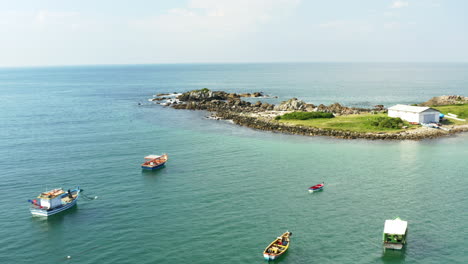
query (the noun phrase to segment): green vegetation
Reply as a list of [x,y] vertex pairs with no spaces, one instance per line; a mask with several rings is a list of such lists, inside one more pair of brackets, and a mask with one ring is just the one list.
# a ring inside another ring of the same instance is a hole
[[335,116],[331,113],[321,112],[291,112],[293,113],[288,113],[281,116],[277,116],[276,115],[275,120],[305,120],[321,118],[332,118]]
[[439,111],[445,115],[449,114],[447,113],[451,113],[457,115],[458,115],[459,118],[463,119],[467,119],[468,117],[468,104],[461,104],[457,105],[453,105],[437,106],[431,107]]
[[[455,105],[435,106],[431,107],[443,113],[446,117],[448,113],[451,113],[459,116],[457,117],[463,119],[468,119],[468,104],[459,104]],[[445,125],[458,125],[467,124],[468,122],[468,121],[461,121],[452,119],[444,118],[444,119],[441,123]]]
[[409,129],[418,127],[418,125],[411,125],[405,121],[399,121],[400,126],[397,128],[390,127],[392,128],[387,127],[387,121],[383,122],[378,122],[378,124],[383,123],[382,126],[375,126],[375,120],[381,117],[386,118],[381,120],[386,120],[387,116],[386,114],[359,114],[355,115],[338,116],[334,118],[320,118],[304,120],[278,120],[282,123],[305,126],[309,126],[318,128],[338,130],[343,130],[357,132],[398,132],[403,131],[402,126],[407,126]]
[[211,90],[207,88],[203,88],[199,90],[194,90],[191,92],[199,92],[206,93],[210,91]]
[[377,117],[370,118],[365,122],[370,125],[375,127],[384,128],[389,128],[398,129],[402,128],[402,127],[404,123],[402,119],[400,118],[396,118],[385,116],[379,116]]

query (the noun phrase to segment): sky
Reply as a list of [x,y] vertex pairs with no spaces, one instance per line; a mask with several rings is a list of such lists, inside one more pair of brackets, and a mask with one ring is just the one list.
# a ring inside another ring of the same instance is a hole
[[0,0],[0,67],[19,66],[119,64],[276,62],[468,62],[468,1],[464,0],[170,0]]

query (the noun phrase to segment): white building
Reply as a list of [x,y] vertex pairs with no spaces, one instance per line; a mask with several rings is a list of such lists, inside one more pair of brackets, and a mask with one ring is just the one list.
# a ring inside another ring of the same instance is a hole
[[439,122],[440,112],[436,110],[429,107],[423,107],[404,105],[399,104],[388,108],[388,117],[398,117],[409,122],[426,123],[435,122]]

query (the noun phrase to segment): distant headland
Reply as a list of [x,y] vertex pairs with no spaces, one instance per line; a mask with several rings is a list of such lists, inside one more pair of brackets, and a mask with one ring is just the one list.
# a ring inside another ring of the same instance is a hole
[[437,115],[437,121],[432,123],[414,122],[404,116],[398,117],[390,117],[384,105],[376,105],[372,108],[365,108],[349,107],[336,103],[327,106],[322,104],[318,105],[310,104],[296,98],[292,98],[277,105],[259,101],[250,103],[242,98],[270,98],[261,92],[239,94],[222,91],[214,91],[204,88],[183,93],[163,94],[156,95],[149,101],[155,101],[159,104],[172,107],[176,109],[203,110],[211,112],[209,118],[219,120],[231,120],[236,124],[260,130],[310,136],[327,136],[346,139],[395,140],[418,140],[452,135],[456,133],[468,131],[468,97],[455,95],[435,97],[423,103],[403,107],[407,109],[416,109],[422,112],[428,110]]

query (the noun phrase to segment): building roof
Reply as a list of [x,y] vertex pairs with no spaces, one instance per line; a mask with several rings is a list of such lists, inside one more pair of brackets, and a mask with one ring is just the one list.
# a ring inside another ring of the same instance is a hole
[[430,107],[424,107],[414,106],[398,104],[394,106],[393,106],[387,109],[390,110],[400,111],[409,112],[420,113],[426,111],[431,111],[440,112]]
[[386,220],[385,223],[384,229],[384,233],[389,234],[404,235],[406,231],[407,227],[407,221],[404,221],[399,218],[394,219],[396,220]]

